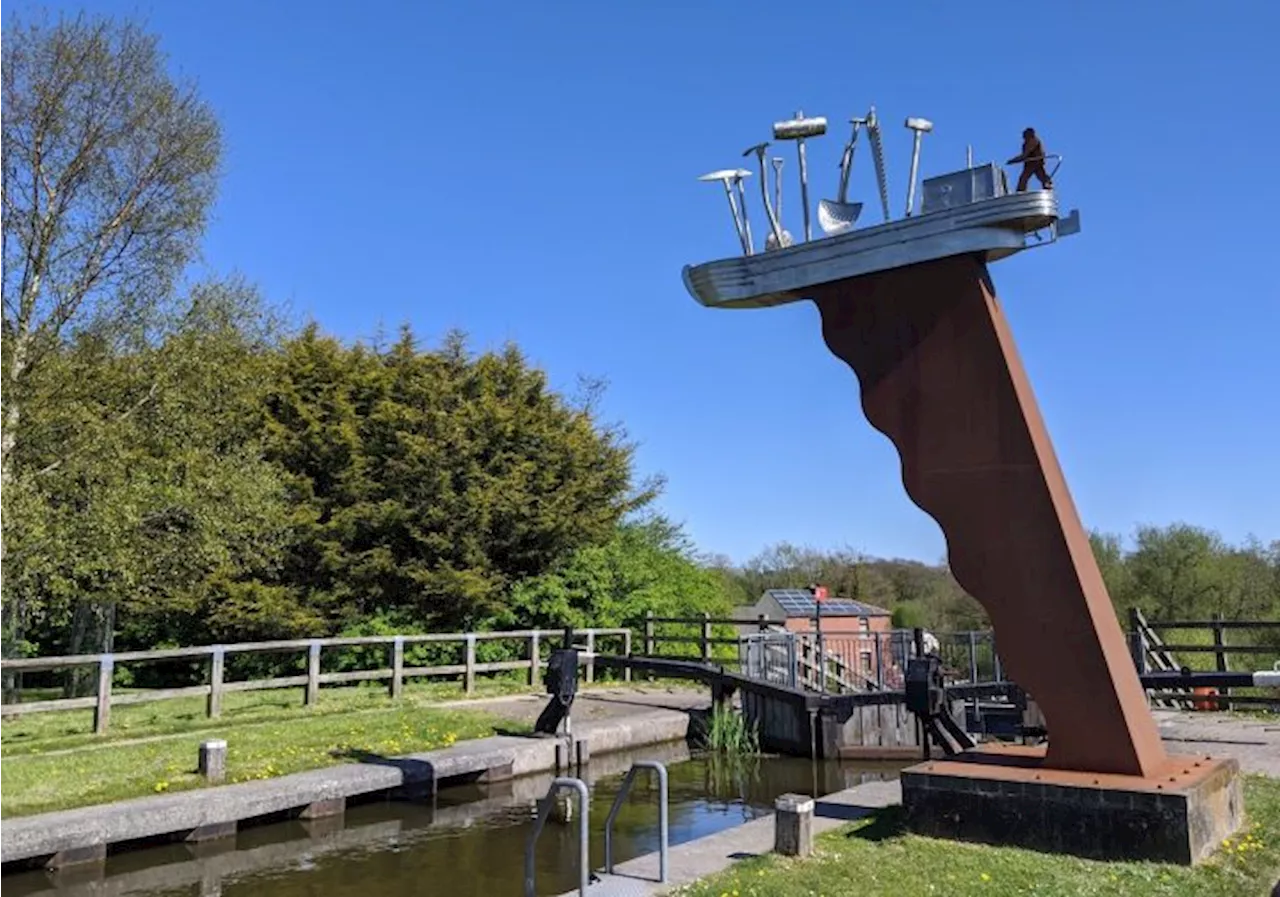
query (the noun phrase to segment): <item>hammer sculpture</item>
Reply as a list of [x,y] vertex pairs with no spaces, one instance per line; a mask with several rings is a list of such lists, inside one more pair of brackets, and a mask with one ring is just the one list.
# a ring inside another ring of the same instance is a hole
[[904,126],[914,132],[913,152],[911,160],[906,211],[906,216],[911,217],[913,211],[918,164],[923,134],[930,132],[933,128],[933,124],[928,120],[921,118],[907,118]]
[[826,134],[827,122],[826,117],[803,118],[803,111],[797,111],[794,119],[773,124],[773,134],[775,139],[797,141],[799,168],[803,209],[804,237],[806,241],[812,239],[807,189],[807,168],[804,142],[806,138]]

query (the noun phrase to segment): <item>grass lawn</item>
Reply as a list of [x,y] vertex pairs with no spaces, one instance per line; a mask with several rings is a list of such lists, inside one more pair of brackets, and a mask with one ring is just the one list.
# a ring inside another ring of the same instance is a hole
[[[6,759],[20,755],[134,740],[178,733],[217,733],[247,723],[385,710],[403,706],[392,701],[384,687],[371,685],[323,686],[316,708],[305,708],[303,687],[247,692],[231,692],[224,695],[221,718],[206,718],[206,698],[199,696],[112,707],[110,727],[104,735],[94,735],[92,710],[44,712],[6,719],[0,732],[0,749]],[[404,698],[414,707],[429,706],[432,702],[461,700],[466,697],[457,683],[420,681],[405,683]],[[527,681],[507,678],[477,680],[474,698],[529,693]]]
[[[445,698],[459,698],[456,688],[422,685],[406,688],[404,700],[393,703],[381,689],[354,687],[323,689],[316,709],[303,708],[301,689],[227,695],[221,720],[205,719],[202,697],[113,708],[112,728],[104,737],[85,732],[85,715],[79,711],[37,714],[3,723],[3,783],[0,789],[0,814],[5,818],[202,786],[195,770],[199,742],[213,736],[228,740],[227,780],[234,782],[274,776],[346,762],[354,751],[393,755],[444,747],[459,741],[520,728],[477,709],[432,707]],[[527,692],[526,683],[477,683],[478,694]]]
[[1008,897],[1015,895],[1052,895],[1056,897],[1126,895],[1149,897],[1266,897],[1280,873],[1280,781],[1252,775],[1245,782],[1246,827],[1208,862],[1194,868],[1148,863],[1104,863],[1010,848],[956,843],[904,834],[901,824],[901,808],[893,808],[819,837],[814,857],[798,860],[769,856],[745,860],[725,872],[675,892],[688,897],[829,897],[850,894],[866,897],[913,895]]

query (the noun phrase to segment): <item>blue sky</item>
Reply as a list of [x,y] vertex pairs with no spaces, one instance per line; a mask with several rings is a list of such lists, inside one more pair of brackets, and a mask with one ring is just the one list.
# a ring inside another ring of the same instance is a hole
[[[921,115],[936,123],[923,148],[922,176],[962,167],[967,143],[979,161],[1012,157],[1028,123],[1066,160],[1056,180],[1062,204],[1081,208],[1083,233],[1056,246],[995,264],[992,273],[1085,524],[1116,533],[1179,519],[1217,529],[1230,540],[1280,538],[1280,291],[1272,210],[1280,208],[1277,178],[1280,3],[1010,3],[356,3],[130,0],[44,7],[138,15],[159,33],[175,69],[194,78],[224,124],[225,177],[204,250],[210,272],[240,271],[270,296],[345,338],[366,337],[408,321],[428,343],[457,326],[481,349],[514,340],[565,389],[582,373],[610,382],[604,409],[639,441],[639,469],[668,476],[663,506],[703,548],[741,561],[776,540],[936,561],[945,551],[937,526],[905,498],[895,451],[861,416],[853,374],[825,350],[812,304],[738,312],[703,309],[681,288],[681,266],[736,253],[722,192],[695,177],[740,162],[740,152],[797,109],[831,120],[828,136],[809,142],[811,199],[833,194],[846,119],[875,103],[884,123],[894,212],[903,205],[911,140],[902,119]],[[852,197],[874,203],[874,182],[864,142],[853,173]],[[794,148],[785,146],[788,227],[800,231]]]

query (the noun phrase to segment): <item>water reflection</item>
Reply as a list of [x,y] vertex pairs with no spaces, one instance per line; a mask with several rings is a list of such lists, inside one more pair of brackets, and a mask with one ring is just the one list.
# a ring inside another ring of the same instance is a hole
[[[250,828],[218,845],[168,845],[110,857],[104,869],[52,874],[35,872],[4,877],[5,897],[135,895],[139,897],[246,897],[265,893],[282,897],[404,897],[435,894],[460,896],[521,895],[525,843],[538,800],[545,792],[551,777],[544,774],[490,786],[471,786],[443,791],[434,801],[373,803],[349,808],[344,820],[292,821]],[[659,759],[669,764],[670,836],[673,846],[768,814],[777,795],[789,792],[822,795],[865,781],[896,778],[896,766],[817,763],[791,758],[766,758],[746,762],[694,756],[683,743],[594,758],[586,777],[591,786],[592,866],[603,866],[603,823],[625,772],[636,759]],[[538,894],[558,894],[575,887],[577,823],[554,813],[537,846]],[[623,861],[657,849],[657,786],[642,774],[619,815],[615,835],[616,860]]]

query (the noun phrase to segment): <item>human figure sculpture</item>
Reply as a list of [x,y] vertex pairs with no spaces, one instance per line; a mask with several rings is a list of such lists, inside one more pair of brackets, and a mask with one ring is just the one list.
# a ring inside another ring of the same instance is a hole
[[1043,189],[1052,189],[1052,181],[1045,168],[1045,152],[1041,141],[1033,128],[1028,127],[1023,132],[1022,150],[1019,155],[1009,160],[1007,164],[1023,163],[1023,168],[1017,184],[1017,192],[1023,192],[1027,189],[1030,179],[1034,175],[1039,181]]

